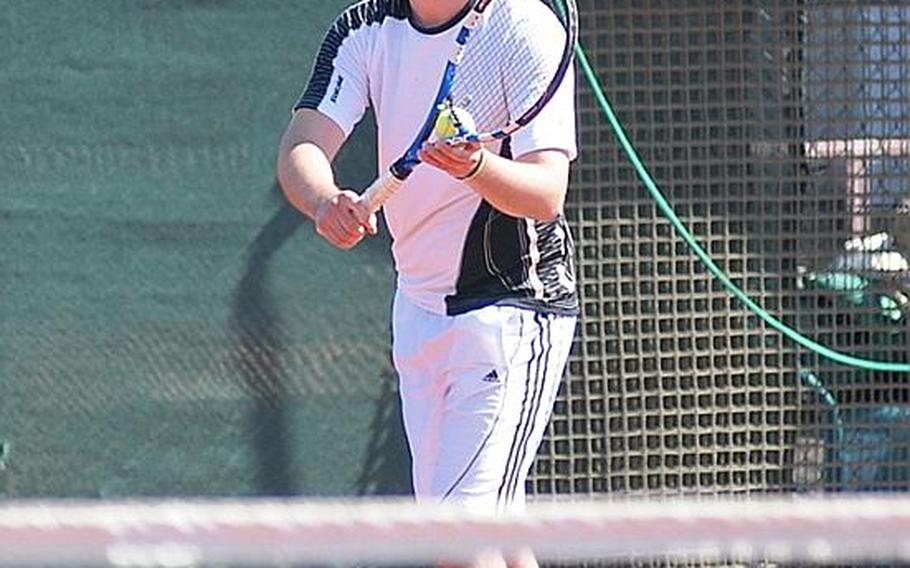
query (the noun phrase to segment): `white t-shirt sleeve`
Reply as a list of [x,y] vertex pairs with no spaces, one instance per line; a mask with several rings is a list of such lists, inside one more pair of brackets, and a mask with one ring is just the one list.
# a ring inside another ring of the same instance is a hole
[[317,56],[307,88],[294,106],[294,110],[305,108],[318,111],[334,121],[343,131],[346,136],[350,135],[356,125],[362,118],[369,104],[368,77],[363,34],[370,32],[368,27],[361,27],[353,31],[348,14],[342,14],[328,31]]

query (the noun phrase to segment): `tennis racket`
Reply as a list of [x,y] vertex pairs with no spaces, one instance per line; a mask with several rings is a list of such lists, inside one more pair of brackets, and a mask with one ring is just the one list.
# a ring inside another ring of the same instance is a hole
[[403,184],[420,162],[418,154],[422,146],[432,135],[439,112],[447,106],[465,109],[473,119],[476,131],[467,131],[459,126],[459,134],[447,140],[453,144],[469,142],[485,143],[506,138],[534,120],[556,94],[573,62],[578,26],[577,10],[574,0],[474,0],[472,8],[457,34],[436,95],[425,121],[410,146],[361,196],[359,216],[364,219],[377,211]]

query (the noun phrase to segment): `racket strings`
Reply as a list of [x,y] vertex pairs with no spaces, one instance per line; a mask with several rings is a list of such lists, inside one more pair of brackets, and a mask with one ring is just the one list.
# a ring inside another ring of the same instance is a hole
[[467,47],[464,58],[459,69],[451,98],[454,105],[468,110],[475,122],[478,133],[490,133],[503,129],[526,114],[540,99],[546,96],[564,54],[565,36],[565,22],[549,2],[533,0],[533,9],[529,10],[529,1],[502,0],[491,5],[482,24]]

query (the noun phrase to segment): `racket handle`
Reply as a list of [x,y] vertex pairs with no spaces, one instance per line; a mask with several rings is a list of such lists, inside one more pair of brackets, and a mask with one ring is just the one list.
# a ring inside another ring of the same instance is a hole
[[386,172],[370,185],[361,196],[360,202],[362,207],[361,212],[364,219],[370,215],[378,211],[389,198],[403,185],[403,181],[399,179],[390,173]]

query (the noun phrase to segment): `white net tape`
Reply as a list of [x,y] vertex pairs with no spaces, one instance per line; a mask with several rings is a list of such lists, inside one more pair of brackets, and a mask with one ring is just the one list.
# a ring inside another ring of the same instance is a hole
[[0,507],[0,564],[17,566],[70,565],[160,566],[313,564],[328,565],[418,565],[439,562],[467,562],[490,550],[515,551],[530,546],[542,561],[661,559],[798,562],[910,562],[910,498],[892,494],[871,497],[736,499],[641,501],[604,501],[532,503],[522,516],[488,517],[448,507],[384,501],[319,502],[299,500],[172,501],[156,502],[8,502]]

